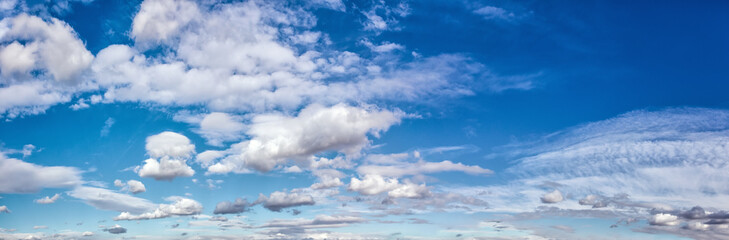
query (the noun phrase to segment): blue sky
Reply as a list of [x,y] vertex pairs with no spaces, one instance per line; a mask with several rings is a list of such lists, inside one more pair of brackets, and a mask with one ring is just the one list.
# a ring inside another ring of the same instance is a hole
[[0,239],[626,239],[729,239],[729,176],[729,99],[725,93],[729,86],[729,3],[722,1],[685,2],[545,1],[203,1],[175,0],[115,1],[74,0],[54,1],[8,0],[0,4]]

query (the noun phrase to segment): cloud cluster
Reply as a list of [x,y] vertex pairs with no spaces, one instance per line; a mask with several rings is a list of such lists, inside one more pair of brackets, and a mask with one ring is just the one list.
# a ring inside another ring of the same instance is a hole
[[187,165],[187,160],[191,158],[195,151],[195,147],[188,138],[183,135],[176,133],[167,131],[155,135],[149,136],[146,140],[146,147],[147,153],[151,158],[145,160],[144,166],[139,166],[134,170],[142,177],[150,177],[159,180],[171,180],[177,177],[189,177],[193,175],[194,171],[191,167]]
[[[265,172],[269,171],[288,160],[307,160],[315,154],[325,151],[336,151],[350,155],[357,156],[361,150],[369,144],[368,135],[376,136],[401,120],[401,114],[392,111],[363,108],[339,104],[329,107],[315,104],[302,109],[297,116],[288,116],[280,114],[264,114],[255,116],[251,121],[246,132],[250,139],[234,145],[227,152],[231,155],[208,167],[208,172],[215,173],[240,172],[250,168]],[[201,160],[206,163],[210,160]]]
[[62,21],[51,17],[48,22],[36,16],[31,16],[23,13],[0,21],[0,28],[4,29],[0,35],[0,63],[0,80],[3,86],[0,90],[0,113],[11,118],[23,114],[30,114],[42,112],[52,105],[69,101],[81,74],[91,63],[94,58],[70,26]]
[[125,183],[118,179],[117,178],[114,182],[114,186],[122,188],[122,190],[127,190],[132,193],[134,194],[141,193],[146,191],[146,187],[145,186],[142,182],[135,180],[130,180]]
[[173,216],[182,216],[198,214],[202,212],[202,205],[198,202],[194,200],[186,198],[178,197],[169,197],[165,199],[173,204],[160,204],[157,208],[150,212],[146,212],[141,214],[136,215],[129,212],[123,212],[113,219],[117,221],[120,220],[145,220],[152,219],[165,218]]

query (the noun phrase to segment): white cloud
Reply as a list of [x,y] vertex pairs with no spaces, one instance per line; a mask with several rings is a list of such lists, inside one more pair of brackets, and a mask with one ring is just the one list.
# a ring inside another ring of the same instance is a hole
[[241,123],[241,119],[226,113],[218,112],[213,112],[204,117],[199,124],[199,128],[196,132],[205,138],[208,144],[215,146],[222,146],[223,142],[226,142],[240,140],[243,136],[243,132],[246,126]]
[[493,19],[498,20],[510,21],[515,19],[516,18],[515,14],[506,10],[502,8],[491,6],[486,6],[478,9],[474,10],[474,13],[480,15],[485,19],[489,20]]
[[172,38],[188,23],[194,19],[200,17],[200,13],[195,2],[184,0],[145,0],[141,5],[139,11],[133,20],[131,33],[135,40],[139,42],[147,41],[158,42],[164,42]]
[[448,160],[440,162],[426,162],[422,160],[414,163],[400,162],[399,164],[386,166],[376,165],[364,165],[357,168],[357,172],[362,175],[366,175],[370,174],[393,177],[399,177],[409,175],[415,175],[451,171],[457,171],[475,175],[484,175],[493,173],[493,171],[476,166],[470,166],[459,163],[454,163]]
[[129,191],[134,194],[141,193],[146,191],[145,185],[141,182],[136,180],[129,180],[127,183],[128,188],[129,186]]
[[36,148],[37,147],[31,144],[27,144],[25,145],[24,145],[21,151],[23,158],[27,157],[31,155],[32,155],[33,151],[35,151]]
[[145,220],[152,219],[165,218],[173,216],[181,216],[192,215],[201,213],[203,208],[201,204],[195,200],[179,197],[168,197],[166,200],[174,203],[171,204],[161,204],[154,210],[150,212],[146,212],[138,215],[135,215],[129,212],[123,212],[113,219],[117,221],[122,220]]
[[315,202],[312,196],[301,193],[289,193],[277,191],[272,193],[267,197],[260,193],[259,199],[255,202],[261,202],[264,208],[272,211],[279,212],[283,209],[292,207],[308,205],[314,205]]
[[39,199],[34,200],[34,202],[41,204],[48,204],[55,203],[55,202],[60,196],[60,194],[56,194],[51,197],[46,196],[46,197]]
[[649,222],[649,224],[653,225],[666,226],[672,226],[677,225],[681,222],[679,220],[678,222],[678,217],[670,214],[666,214],[660,213],[654,215],[650,217]]
[[319,178],[319,182],[315,183],[310,186],[311,189],[325,189],[337,187],[344,185],[344,183],[340,179],[345,175],[337,170],[331,169],[321,169],[313,171],[313,174]]
[[310,228],[324,228],[341,227],[349,225],[349,224],[366,222],[367,220],[360,217],[352,216],[340,216],[322,215],[318,215],[313,219],[299,219],[283,220],[275,219],[261,226],[261,227],[266,228],[303,228],[301,229]]
[[70,196],[82,200],[86,203],[99,209],[116,211],[121,212],[139,213],[151,210],[155,207],[155,204],[145,199],[135,197],[125,194],[118,193],[107,189],[92,187],[80,186],[66,193]]
[[544,194],[540,199],[542,203],[556,203],[560,202],[564,200],[564,198],[562,194],[559,190],[554,190],[554,191]]
[[88,231],[86,231],[82,233],[82,236],[86,237],[91,236],[95,235],[93,234],[95,233]]
[[2,153],[0,153],[0,193],[29,193],[36,192],[43,188],[66,188],[73,187],[82,183],[81,176],[81,171],[73,167],[66,167],[56,166],[50,167],[42,166],[12,158],[8,158]]
[[11,213],[11,212],[7,206],[3,205],[1,206],[0,207],[0,213]]
[[209,173],[223,173],[233,171],[240,171],[247,167],[266,172],[290,159],[306,160],[315,154],[325,151],[335,151],[342,152],[350,156],[357,156],[363,148],[369,145],[368,135],[379,136],[380,132],[385,131],[393,124],[399,123],[400,119],[399,113],[389,111],[354,107],[341,104],[329,107],[313,104],[301,110],[297,116],[293,117],[280,114],[267,114],[254,117],[246,133],[252,138],[235,145],[229,151],[239,151],[237,156],[225,158],[208,168]]
[[195,151],[195,147],[186,136],[176,133],[167,131],[159,134],[148,137],[146,141],[146,148],[148,155],[152,157],[146,160],[144,166],[139,166],[134,170],[142,177],[150,177],[159,180],[171,180],[177,177],[189,177],[194,175],[194,170],[186,164],[187,160],[192,157]]
[[348,188],[349,191],[355,191],[364,195],[376,195],[387,191],[389,197],[396,198],[422,198],[431,196],[431,193],[425,184],[418,185],[408,181],[401,184],[397,178],[386,178],[380,175],[365,175],[363,179],[351,178]]
[[48,227],[44,225],[39,225],[41,226],[33,226],[33,229],[47,229]]
[[[54,18],[47,22],[38,17],[21,14],[15,17],[3,19],[0,23],[0,27],[5,30],[0,36],[2,40],[11,43],[0,48],[0,70],[4,77],[13,77],[13,75],[25,75],[34,70],[45,70],[57,81],[74,81],[92,62],[93,56],[85,47],[83,43],[76,35],[72,28],[64,22]],[[24,45],[14,40],[28,40]]]
[[22,13],[14,17],[4,18],[0,23],[0,39],[3,43],[0,47],[0,75],[2,75],[0,91],[0,114],[12,118],[22,115],[42,113],[51,106],[56,104],[70,101],[73,93],[79,90],[77,84],[82,73],[86,70],[93,60],[93,55],[89,52],[73,30],[64,22],[54,18],[45,21],[40,18]]
[[105,122],[103,127],[102,128],[100,132],[100,136],[107,136],[109,133],[111,128],[115,122],[115,121],[113,118],[109,117]]

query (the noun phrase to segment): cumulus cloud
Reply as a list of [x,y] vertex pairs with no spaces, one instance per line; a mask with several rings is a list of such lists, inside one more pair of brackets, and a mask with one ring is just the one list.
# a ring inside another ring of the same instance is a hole
[[252,204],[250,203],[245,199],[240,198],[236,198],[234,202],[226,201],[219,202],[216,206],[214,212],[214,214],[235,214],[244,212],[249,211],[249,209]]
[[147,41],[160,42],[164,42],[175,36],[178,31],[195,18],[198,18],[200,14],[196,3],[192,1],[182,0],[147,0],[141,3],[139,12],[135,16],[133,20],[131,35],[139,42]]
[[1,206],[0,207],[0,213],[11,213],[11,212],[7,206],[3,205]]
[[315,202],[312,196],[301,193],[294,193],[296,192],[289,193],[278,191],[271,193],[268,197],[260,193],[259,199],[255,202],[262,203],[263,207],[271,211],[280,212],[282,209],[287,208],[308,205],[314,205]]
[[50,167],[42,166],[16,159],[7,157],[2,153],[0,153],[0,193],[29,193],[36,192],[43,188],[66,188],[73,187],[82,183],[81,176],[81,171],[73,167],[68,167],[56,166]]
[[165,218],[173,216],[182,216],[198,214],[202,212],[202,205],[198,202],[194,200],[175,196],[176,197],[168,197],[166,200],[174,203],[171,204],[161,204],[154,210],[150,212],[146,212],[141,214],[135,215],[129,212],[123,212],[113,219],[117,221],[122,220],[145,220],[152,219]]
[[226,113],[218,112],[214,112],[206,115],[199,123],[199,128],[196,132],[205,138],[208,144],[215,146],[222,146],[223,142],[239,140],[243,137],[243,132],[246,128],[239,118]]
[[81,74],[92,62],[93,56],[85,47],[83,43],[68,24],[52,17],[47,21],[35,16],[31,16],[23,13],[0,21],[0,28],[4,29],[0,37],[3,43],[0,47],[0,73],[3,86],[0,91],[0,113],[12,118],[19,115],[40,113],[52,105],[69,101],[73,93],[77,91],[74,85],[78,82]]
[[195,151],[195,147],[186,136],[176,133],[167,131],[159,134],[150,136],[146,140],[146,146],[147,154],[152,158],[146,159],[144,166],[139,166],[134,170],[142,177],[150,177],[159,180],[171,180],[177,177],[188,177],[194,175],[194,170],[186,164],[187,160],[191,158]]
[[544,194],[540,199],[542,203],[556,203],[560,202],[564,200],[562,193],[558,190],[554,190],[554,191]]
[[143,183],[139,181],[135,180],[129,180],[127,183],[128,188],[129,186],[129,191],[135,194],[147,191]]
[[672,226],[677,225],[681,222],[678,221],[678,217],[670,214],[666,214],[661,213],[653,215],[649,219],[649,224],[653,225],[666,226]]
[[116,211],[121,212],[142,213],[154,209],[155,204],[145,199],[135,197],[125,194],[115,192],[107,189],[93,187],[81,186],[67,192],[69,196],[83,200],[86,203],[99,209]]
[[127,231],[127,229],[117,224],[118,225],[111,226],[103,229],[103,231],[110,232],[108,233],[115,234],[119,234],[126,233]]
[[34,200],[34,202],[41,204],[48,204],[55,203],[55,202],[60,196],[60,194],[56,194],[51,197],[46,196],[46,197],[39,199]]
[[340,104],[330,107],[315,104],[302,109],[297,116],[292,117],[279,114],[267,114],[254,117],[247,133],[251,138],[232,147],[233,151],[238,150],[239,154],[234,157],[225,158],[219,162],[208,167],[208,172],[219,173],[238,171],[242,168],[248,167],[265,172],[290,159],[306,159],[322,151],[335,151],[342,152],[348,155],[358,155],[361,150],[369,144],[368,135],[379,136],[380,132],[385,131],[392,125],[400,122],[400,113],[383,110],[361,108]]
[[361,180],[357,178],[351,178],[348,190],[357,192],[364,195],[374,195],[386,192],[389,197],[396,198],[422,198],[430,196],[431,194],[430,190],[423,184],[419,185],[408,181],[401,184],[397,178],[388,178],[378,175],[366,175]]
[[331,169],[320,169],[322,170],[317,170],[312,173],[319,178],[319,182],[315,183],[310,186],[311,189],[324,189],[338,187],[345,184],[339,179],[345,175],[337,170]]

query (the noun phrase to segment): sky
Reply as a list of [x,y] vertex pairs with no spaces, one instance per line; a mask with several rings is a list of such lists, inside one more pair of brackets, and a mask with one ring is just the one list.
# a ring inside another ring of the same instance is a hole
[[177,0],[111,1],[93,0],[2,0],[0,8],[0,239],[729,239],[729,56],[729,1],[452,1],[362,0],[259,1]]

